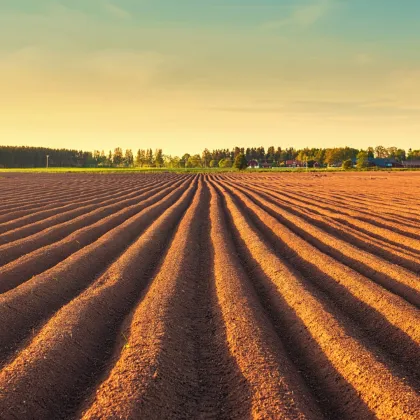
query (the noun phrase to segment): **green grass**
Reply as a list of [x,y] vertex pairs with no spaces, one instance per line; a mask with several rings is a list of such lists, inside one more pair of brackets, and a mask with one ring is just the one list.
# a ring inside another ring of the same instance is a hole
[[[181,168],[77,168],[73,167],[63,168],[56,168],[52,167],[50,168],[0,168],[0,173],[60,173],[160,173],[164,172],[179,173],[212,173],[235,172],[240,172],[235,168],[189,168],[185,169]],[[278,172],[301,173],[310,172],[314,173],[345,172],[342,168],[307,168],[299,168],[278,167],[270,169],[247,169],[242,172],[249,173],[263,172],[268,173]],[[420,168],[366,168],[364,169],[349,169],[348,172],[355,172],[359,171],[364,172],[390,172],[419,171]]]
[[13,172],[26,173],[144,173],[148,172],[157,173],[167,172],[180,173],[198,173],[221,172],[234,172],[236,169],[228,168],[189,168],[185,169],[181,168],[80,168],[78,167],[58,168],[51,167],[47,168],[0,168],[0,173],[9,173]]

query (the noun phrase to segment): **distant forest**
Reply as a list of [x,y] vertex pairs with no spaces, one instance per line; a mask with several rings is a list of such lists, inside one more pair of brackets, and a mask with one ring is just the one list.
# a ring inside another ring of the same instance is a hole
[[206,148],[201,154],[192,154],[186,153],[181,156],[175,156],[164,154],[162,149],[140,149],[133,153],[131,149],[124,150],[118,147],[108,152],[95,150],[94,152],[90,152],[66,149],[55,149],[39,147],[0,146],[0,167],[9,168],[30,168],[45,167],[47,163],[51,167],[156,167],[179,168],[231,167],[238,155],[243,155],[248,162],[253,160],[262,163],[268,163],[272,166],[285,166],[287,161],[294,160],[304,162],[308,162],[308,166],[333,166],[341,162],[359,159],[361,155],[370,158],[387,158],[399,161],[420,159],[420,150],[405,150],[395,147],[386,148],[382,146],[372,147],[362,150],[348,147],[340,148],[308,148],[300,149],[276,147],[272,146],[266,149],[262,147],[223,149],[210,150]]

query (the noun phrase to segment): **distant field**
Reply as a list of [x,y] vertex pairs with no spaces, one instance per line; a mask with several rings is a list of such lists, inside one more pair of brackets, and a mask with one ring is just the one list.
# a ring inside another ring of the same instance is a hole
[[[144,168],[137,167],[133,168],[78,168],[74,167],[64,168],[56,168],[0,168],[0,174],[3,173],[145,173],[149,172],[156,173],[168,172],[173,173],[223,173],[240,172],[236,169],[232,168]],[[359,170],[354,168],[346,171],[341,168],[301,168],[278,167],[269,169],[246,169],[245,172],[257,173],[261,172],[265,173],[270,172],[360,172],[382,171],[391,172],[420,171],[420,168],[371,168]]]
[[212,418],[217,419],[267,418],[272,419],[420,419],[420,249],[420,172],[320,172],[304,174],[258,173],[121,173],[97,174],[97,169],[84,173],[19,173],[2,171],[0,185],[0,418],[26,419],[118,419]]
[[236,169],[228,168],[186,168],[188,169],[180,168],[140,168],[142,167],[126,168],[123,167],[119,168],[82,168],[71,167],[67,168],[36,168],[0,169],[0,174],[3,173],[163,173],[167,172],[174,173],[190,173],[219,172],[232,172]]

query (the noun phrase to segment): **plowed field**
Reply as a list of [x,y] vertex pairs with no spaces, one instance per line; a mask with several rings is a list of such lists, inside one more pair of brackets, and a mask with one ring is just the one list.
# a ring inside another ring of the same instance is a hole
[[5,174],[0,181],[0,419],[248,419],[420,419],[420,173],[382,173],[266,174]]

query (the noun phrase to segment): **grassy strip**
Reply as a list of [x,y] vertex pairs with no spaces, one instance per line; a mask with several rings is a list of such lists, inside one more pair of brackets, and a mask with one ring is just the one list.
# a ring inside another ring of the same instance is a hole
[[241,171],[234,168],[150,168],[142,168],[138,167],[132,168],[91,168],[69,167],[64,168],[58,167],[52,167],[50,168],[1,168],[0,173],[76,173],[163,173],[167,172],[174,173],[212,173],[235,172],[253,173],[258,172],[285,172],[302,173],[309,172],[313,173],[348,172],[395,172],[420,171],[420,168],[374,168],[354,169],[345,170],[341,168],[301,168],[277,167],[269,169],[265,168],[255,169],[248,169]]

